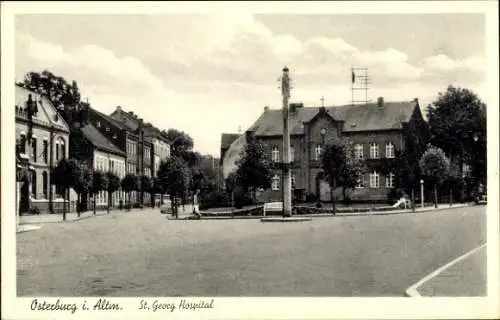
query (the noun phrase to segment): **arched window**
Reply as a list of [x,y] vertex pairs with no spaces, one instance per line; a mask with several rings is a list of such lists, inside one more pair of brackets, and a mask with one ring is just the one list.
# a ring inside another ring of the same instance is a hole
[[294,147],[291,147],[290,150],[290,162],[294,162],[295,160],[295,152]]
[[43,190],[43,197],[46,199],[48,199],[48,176],[46,171],[45,170],[42,174],[42,180],[43,186],[42,184]]
[[279,189],[280,181],[280,177],[278,175],[274,175],[272,179],[271,187],[273,191],[278,191]]
[[32,175],[32,188],[31,193],[34,199],[38,198],[37,197],[37,177],[35,169],[34,171],[33,169],[31,173]]
[[274,146],[272,150],[272,161],[275,162],[279,162],[279,150],[277,146]]
[[314,159],[315,161],[319,161],[321,157],[322,151],[322,146],[318,144],[315,149],[314,155]]
[[291,185],[292,189],[295,189],[296,183],[296,176],[297,175],[293,174],[291,176]]
[[392,142],[388,142],[387,144],[386,142],[386,158],[394,158],[395,156],[394,148],[394,144]]
[[21,153],[25,154],[26,152],[26,136],[25,134],[21,134],[20,139],[20,153]]
[[61,154],[62,159],[64,159],[66,155],[66,149],[65,140],[62,138],[60,138],[60,142]]

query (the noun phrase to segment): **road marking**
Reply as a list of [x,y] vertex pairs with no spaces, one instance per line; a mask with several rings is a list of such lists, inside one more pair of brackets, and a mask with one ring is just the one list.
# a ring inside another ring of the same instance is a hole
[[406,295],[410,297],[421,297],[421,296],[417,289],[426,282],[437,276],[448,268],[462,260],[463,260],[486,246],[486,242],[478,247],[462,255],[443,266],[437,269],[423,278],[419,281],[413,285],[409,287],[406,291]]

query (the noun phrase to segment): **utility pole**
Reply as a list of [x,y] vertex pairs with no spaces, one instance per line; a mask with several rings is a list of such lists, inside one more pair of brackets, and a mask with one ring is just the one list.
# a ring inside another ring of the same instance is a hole
[[281,80],[281,84],[283,103],[283,107],[282,111],[283,115],[283,153],[282,157],[283,175],[283,217],[290,217],[292,212],[291,193],[291,182],[290,159],[290,142],[289,119],[289,108],[290,88],[289,69],[285,66],[283,70],[283,74]]

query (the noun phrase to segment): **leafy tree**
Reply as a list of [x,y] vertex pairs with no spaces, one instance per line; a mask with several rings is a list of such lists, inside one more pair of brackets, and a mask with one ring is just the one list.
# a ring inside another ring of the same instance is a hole
[[62,77],[54,75],[53,73],[47,70],[44,70],[40,72],[28,72],[25,76],[22,82],[17,84],[28,89],[43,95],[47,97],[59,111],[67,122],[73,127],[76,123],[85,122],[87,112],[88,104],[81,101],[81,95],[76,81],[71,81],[71,83]]
[[120,179],[117,175],[112,172],[107,172],[106,175],[108,183],[107,185],[108,199],[107,211],[109,214],[111,203],[112,205],[112,197],[113,193],[120,189]]
[[434,188],[434,200],[435,206],[437,209],[437,189],[440,184],[448,177],[449,173],[450,163],[443,150],[439,148],[429,145],[427,149],[420,160],[419,165],[421,169],[422,174],[433,184]]
[[122,190],[128,194],[128,206],[130,209],[131,205],[130,201],[131,197],[131,192],[133,191],[137,191],[139,188],[140,181],[138,177],[136,175],[132,174],[128,174],[122,179],[121,184]]
[[270,188],[271,185],[272,173],[270,169],[270,165],[266,156],[264,146],[254,138],[251,138],[246,145],[237,164],[236,174],[240,185],[246,193],[250,192],[254,201],[255,201],[255,193],[257,189],[261,188],[265,189]]
[[92,188],[93,184],[93,177],[92,170],[88,166],[77,161],[73,161],[70,158],[70,163],[73,167],[72,176],[73,180],[72,182],[72,186],[78,196],[77,207],[77,213],[79,217],[82,207],[82,195],[89,194]]
[[174,129],[170,129],[167,131],[162,131],[163,135],[169,140],[171,141],[171,156],[180,156],[187,151],[190,151],[193,147],[193,139],[185,132]]
[[[163,196],[165,192],[165,191],[160,179],[157,177],[156,177],[152,179],[152,192],[155,196],[155,194],[160,194],[160,200],[161,198],[160,205],[164,204],[163,203]],[[154,201],[153,200],[152,206],[154,209],[155,205]]]
[[55,186],[63,191],[63,220],[66,220],[66,204],[67,192],[72,185],[71,172],[70,166],[67,159],[64,158],[59,161],[57,165],[54,169],[51,181]]
[[343,139],[335,139],[326,146],[321,160],[323,171],[323,178],[327,181],[330,186],[330,190],[333,212],[336,210],[334,192],[337,187],[348,187],[355,186],[363,170],[363,166],[361,162],[354,157],[352,146],[349,142]]
[[[466,159],[479,158],[480,160],[474,163],[475,168],[482,166],[486,159],[486,150],[481,147],[483,140],[478,144],[474,139],[474,135],[478,135],[482,137],[486,137],[486,128],[485,105],[475,93],[468,89],[449,86],[445,93],[440,93],[436,101],[428,107],[427,114],[431,137],[430,143],[442,149],[451,159],[451,163],[455,163],[455,159],[458,158],[459,176],[463,178],[463,165]],[[482,174],[481,168],[475,173]],[[462,187],[461,201],[464,197]]]
[[98,171],[94,171],[93,176],[93,181],[91,190],[90,190],[93,195],[93,206],[94,216],[96,213],[96,197],[99,192],[108,190],[108,181],[107,176],[104,172]]
[[[151,178],[145,175],[141,175],[143,176],[140,176],[140,183],[141,193],[145,192],[150,194],[152,204],[153,202],[154,204],[154,198],[152,193],[153,189],[153,186]],[[141,196],[141,199],[143,199],[143,196]]]
[[189,180],[190,178],[189,169],[184,161],[181,157],[173,156],[164,161],[161,162],[158,172],[158,176],[159,182],[163,188],[171,197],[172,209],[173,213],[177,216],[177,198],[183,198],[186,196],[186,192],[189,186]]

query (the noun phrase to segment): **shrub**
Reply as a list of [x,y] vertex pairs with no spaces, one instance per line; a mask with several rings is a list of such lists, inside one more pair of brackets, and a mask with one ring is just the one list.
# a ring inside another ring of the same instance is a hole
[[347,196],[347,197],[342,200],[342,204],[347,205],[351,205],[353,202],[351,198]]
[[229,195],[225,192],[214,191],[202,195],[200,201],[200,209],[204,209],[220,207],[226,207],[230,204],[231,200]]
[[321,202],[317,202],[315,205],[316,208],[322,208],[322,203]]
[[314,194],[312,193],[310,193],[306,195],[306,202],[316,202],[318,197]]
[[397,201],[403,196],[405,195],[404,191],[402,189],[398,188],[391,188],[387,196],[387,203],[389,204],[393,204]]
[[30,214],[35,215],[39,215],[40,213],[40,209],[37,207],[31,207],[28,212]]

